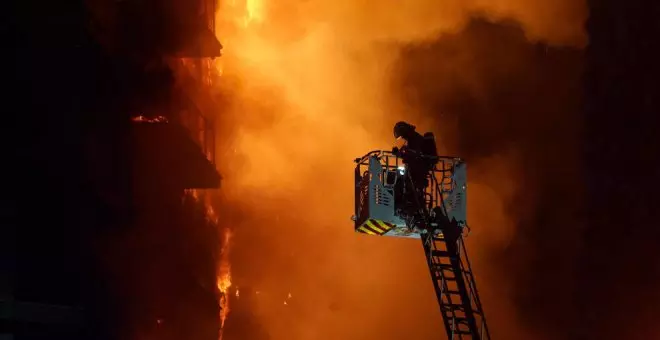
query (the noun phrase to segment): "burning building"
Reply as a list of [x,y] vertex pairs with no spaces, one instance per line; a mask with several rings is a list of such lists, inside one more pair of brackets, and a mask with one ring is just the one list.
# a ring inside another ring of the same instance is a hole
[[23,115],[17,116],[18,126],[30,126],[28,136],[18,147],[17,157],[11,160],[21,166],[8,190],[12,203],[8,223],[11,230],[3,246],[8,274],[0,289],[1,335],[17,339],[127,339],[180,338],[217,339],[220,330],[217,278],[221,239],[216,217],[209,213],[209,194],[221,183],[215,164],[214,124],[208,111],[215,101],[210,92],[213,59],[219,57],[222,47],[214,35],[215,1],[117,1],[91,0],[32,6],[29,1],[17,8],[15,28],[21,38],[17,40],[15,66],[22,71],[13,80]]

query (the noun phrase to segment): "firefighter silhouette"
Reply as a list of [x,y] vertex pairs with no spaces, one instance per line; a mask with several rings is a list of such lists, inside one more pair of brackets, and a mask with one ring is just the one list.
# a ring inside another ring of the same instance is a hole
[[392,152],[399,157],[406,166],[406,170],[401,176],[401,181],[397,181],[397,186],[395,194],[395,202],[397,202],[397,210],[407,218],[418,215],[418,211],[423,205],[425,201],[424,192],[429,183],[428,177],[437,162],[437,152],[434,135],[429,132],[423,135],[417,132],[415,126],[406,122],[400,121],[394,125],[394,137],[403,139],[405,143],[400,149],[395,147]]

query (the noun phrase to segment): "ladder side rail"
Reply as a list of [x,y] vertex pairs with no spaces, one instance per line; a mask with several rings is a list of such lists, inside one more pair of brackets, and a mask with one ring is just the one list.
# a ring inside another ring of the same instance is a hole
[[[443,274],[438,275],[435,269],[437,265],[432,254],[433,246],[432,233],[427,233],[421,236],[425,255],[433,283],[434,290],[436,294],[436,299],[438,300],[440,311],[442,317],[445,330],[449,339],[453,339],[452,328],[453,330],[453,322],[448,317],[444,309],[444,301],[443,297],[446,293],[447,289],[445,279]],[[438,285],[439,278],[441,283]],[[450,304],[451,300],[449,300]]]
[[[443,318],[443,321],[448,322],[450,326],[455,327],[462,325],[467,327],[467,329],[462,329],[454,328],[457,337],[461,339],[465,338],[476,339],[480,338],[474,315],[470,312],[470,308],[465,303],[465,296],[466,288],[464,284],[461,284],[463,277],[460,272],[457,273],[457,265],[456,261],[442,266],[434,261],[428,265],[433,273],[437,273],[442,283],[439,288],[446,291],[438,297],[438,300]],[[438,248],[440,244],[447,245],[444,239],[433,237],[425,248],[444,252],[448,250]],[[448,272],[452,274],[451,280],[455,284],[454,291],[450,291],[446,283],[448,278],[445,277]],[[431,256],[428,251],[429,257],[433,259],[440,258],[440,256]],[[448,255],[447,259],[451,261],[451,257]],[[428,238],[423,239],[428,242]],[[449,264],[449,268],[444,267]],[[461,315],[456,313],[461,311]],[[448,337],[452,336],[448,333]]]
[[470,264],[463,238],[460,236],[457,242],[460,259],[461,273],[466,281],[470,305],[476,318],[477,316],[480,320],[479,334],[479,338],[484,339],[482,338],[490,339],[490,336],[486,321],[485,315],[479,296],[476,285],[476,283]]
[[[436,166],[429,176],[431,180],[429,186],[429,190],[434,191],[431,195],[433,199],[428,206],[436,206],[440,205],[444,215],[447,216],[446,207],[444,203],[445,188],[443,188],[443,183],[446,182],[446,178],[451,179],[451,173],[448,169],[446,160],[440,160],[439,162],[442,166],[438,172],[437,165]],[[463,274],[461,273],[456,273],[453,269],[452,271],[458,288],[460,303],[461,307],[465,305],[464,300],[464,289],[460,289],[462,285],[458,282],[464,278],[457,278]],[[455,330],[456,323],[457,318],[454,307],[451,307],[452,329]],[[469,310],[463,309],[464,316],[468,318],[473,317]],[[444,302],[441,298],[439,301],[442,309],[443,309],[443,317],[447,319],[443,306]],[[448,303],[455,306],[451,298],[451,294],[447,294]],[[445,248],[450,249],[446,244],[447,240],[444,237],[437,240],[445,243]],[[441,273],[444,282],[444,268],[437,268]],[[438,182],[436,175],[439,171],[441,178]],[[472,332],[474,327],[472,325],[468,325]],[[433,240],[433,248],[438,248]],[[463,338],[462,334],[458,334],[459,339]],[[453,331],[451,335],[451,339],[454,339]],[[431,241],[434,237],[431,234]],[[454,268],[455,264],[451,266]]]
[[[482,332],[476,323],[475,314],[484,319],[480,303],[478,303],[475,310],[472,304],[475,294],[474,283],[471,277],[467,277],[461,256],[461,250],[464,246],[461,235],[458,235],[458,239],[454,240],[444,240],[450,253],[454,253],[457,257],[452,260],[452,264],[460,272],[455,274],[461,275],[460,280],[457,276],[457,284],[461,293],[461,298],[465,313],[473,336],[480,337]],[[448,217],[445,204],[443,195],[445,190],[436,178],[435,184],[443,214]],[[453,164],[448,168],[446,163],[442,162],[441,174],[442,178],[441,183],[447,177],[451,178],[451,173],[453,173]],[[450,176],[446,175],[449,169]]]
[[476,292],[476,283],[474,279],[472,269],[467,255],[467,251],[464,241],[461,236],[458,241],[459,242],[458,247],[463,250],[460,251],[461,259],[461,269],[464,274],[468,277],[469,283],[468,288],[470,291],[470,295],[473,297],[476,308],[480,310],[480,303],[478,295]]
[[[449,329],[455,329],[457,317],[455,308],[454,310],[453,306],[457,305],[453,303],[452,298],[447,286],[445,275],[440,263],[436,262],[436,258],[433,254],[433,250],[438,250],[433,231],[428,229],[430,222],[430,215],[428,209],[424,209],[424,226],[427,232],[422,235],[423,246],[427,260],[427,264],[433,280],[433,284],[447,334],[450,339],[453,339],[453,331],[451,334]],[[444,296],[447,300],[447,306],[444,301]],[[440,286],[437,284],[440,280]],[[419,207],[419,202],[416,203]],[[444,242],[444,239],[439,240]]]
[[[472,301],[475,297],[474,280],[470,277],[466,277],[466,272],[461,259],[461,250],[464,246],[462,237],[459,235],[458,239],[450,242],[454,243],[452,247],[447,246],[448,250],[455,247],[455,253],[457,257],[455,260],[460,273],[455,273],[461,275],[460,283],[457,282],[459,286],[463,286],[464,289],[459,289],[462,293],[462,303],[466,308],[465,312],[471,325],[468,326],[474,331],[481,333],[478,326],[474,322],[475,314],[479,315],[482,320],[483,315],[480,303],[476,295],[477,302],[473,309]],[[443,212],[447,216],[447,209],[444,203],[444,193],[453,190],[453,183],[452,176],[454,169],[454,162],[448,165],[446,160],[440,160],[442,166],[440,170],[441,178],[439,184],[434,174],[436,190]],[[443,187],[444,183],[450,187],[448,188]],[[471,267],[468,272],[471,274]],[[448,184],[445,179],[449,180]]]
[[[422,236],[423,244],[427,261],[432,278],[442,316],[446,327],[447,335],[450,339],[454,339],[454,334],[449,332],[450,328],[456,332],[459,316],[455,313],[459,310],[464,314],[459,317],[467,322],[469,332],[473,337],[478,335],[474,317],[469,305],[465,304],[465,297],[466,289],[462,274],[456,261],[459,257],[455,256],[449,256],[452,278],[456,285],[457,292],[449,292],[446,281],[444,268],[440,263],[436,262],[436,256],[432,255],[434,250],[439,251],[438,247],[438,243],[442,242],[445,246],[447,252],[456,254],[456,249],[448,246],[445,238],[436,238],[433,232],[428,232]],[[427,209],[424,215],[425,225],[429,227],[430,217]],[[453,296],[461,301],[459,303],[455,303],[452,298],[452,294],[457,294],[459,296]],[[464,338],[460,332],[458,335],[459,339]],[[442,282],[438,287],[438,280]],[[447,303],[443,300],[446,296]]]
[[[479,300],[478,293],[476,290],[476,286],[472,272],[468,262],[467,267],[462,258],[459,258],[461,268],[461,272],[467,285],[467,291],[469,299],[469,303],[472,310],[475,316],[475,320],[478,318],[480,322],[480,326],[483,326],[485,318]],[[467,256],[466,254],[462,237],[456,242],[459,242],[459,257],[463,257]],[[478,327],[479,337],[482,338],[484,334],[483,331],[483,327],[476,326]],[[463,245],[461,248],[461,244]],[[462,251],[460,250],[462,247]]]
[[464,268],[463,273],[469,273],[469,277],[468,280],[469,284],[468,288],[473,301],[476,306],[476,308],[479,312],[481,320],[482,325],[480,331],[482,339],[485,335],[486,339],[490,339],[490,335],[486,320],[485,313],[481,302],[478,293],[476,281],[474,277],[469,259],[463,238],[459,237],[458,243],[462,249],[461,264]]
[[461,297],[461,301],[468,324],[472,336],[478,338],[479,336],[479,330],[476,322],[474,310],[472,308],[470,296],[470,291],[465,281],[465,274],[461,267],[460,257],[458,246],[458,240],[454,239],[446,239],[447,249],[450,254],[450,259],[453,269],[454,267],[456,278],[456,283]]
[[[452,265],[447,263],[451,268],[445,268],[440,263],[432,260],[441,258],[438,256],[430,256],[431,252],[427,252],[427,258],[431,258],[429,265],[434,279],[434,286],[436,293],[439,288],[442,293],[437,297],[443,320],[446,326],[447,335],[451,340],[452,334],[448,331],[454,328],[454,338],[462,339],[469,335],[476,339],[475,328],[470,326],[469,319],[470,315],[466,313],[461,295],[462,290],[458,282],[460,275],[456,275]],[[444,240],[432,237],[430,245],[424,248],[438,250],[438,244]],[[455,290],[450,290],[447,283],[450,278],[445,277],[448,273],[452,274],[451,280],[456,285]],[[462,329],[458,326],[464,326],[469,329]],[[437,281],[440,281],[441,285],[437,285]]]

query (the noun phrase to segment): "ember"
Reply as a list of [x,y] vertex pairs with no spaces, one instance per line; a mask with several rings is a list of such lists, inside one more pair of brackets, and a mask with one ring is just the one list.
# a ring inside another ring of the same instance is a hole
[[169,122],[167,118],[163,116],[158,116],[150,118],[143,115],[142,115],[131,118],[133,119],[131,120],[135,122],[146,123],[167,123]]

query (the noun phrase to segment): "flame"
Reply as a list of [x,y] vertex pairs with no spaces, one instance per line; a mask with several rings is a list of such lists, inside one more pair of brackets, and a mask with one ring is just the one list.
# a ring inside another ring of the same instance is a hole
[[[224,328],[224,325],[227,318],[230,310],[229,305],[229,301],[228,292],[231,285],[231,273],[226,273],[219,276],[217,282],[217,286],[220,293],[220,299],[219,304],[221,309],[220,312],[220,328],[221,332]],[[222,336],[220,335],[219,339],[222,339]]]
[[207,195],[205,198],[206,216],[209,221],[217,226],[219,222],[219,218],[213,206],[210,201],[210,196]]
[[[232,284],[231,269],[231,265],[228,258],[229,252],[229,244],[231,237],[231,231],[225,227],[222,234],[222,247],[220,253],[220,259],[217,282],[217,287],[220,294],[220,299],[219,303],[221,308],[220,313],[220,329],[219,340],[222,340],[222,334],[226,320],[230,311],[229,298],[229,289]],[[238,290],[236,290],[236,294],[238,297]]]
[[263,20],[263,4],[262,0],[247,0],[245,5],[246,9],[246,14],[244,20],[244,25],[246,26],[253,22],[258,23]]
[[231,274],[229,273],[225,273],[227,274],[221,275],[218,279],[217,286],[219,291],[224,294],[226,294],[231,286],[232,285],[231,278]]
[[[231,265],[229,261],[229,245],[231,238],[231,231],[226,228],[222,230],[222,238],[220,241],[222,245],[219,256],[218,273],[216,284],[219,294],[219,299],[218,303],[221,309],[219,317],[220,323],[219,340],[221,340],[225,322],[228,316],[230,310],[229,305],[229,290],[232,285],[231,269]],[[207,220],[218,227],[219,218],[212,205],[210,195],[201,190],[189,189],[184,192],[198,202],[203,201],[205,206]],[[236,288],[236,296],[239,296],[238,288]]]
[[158,116],[151,118],[147,117],[143,115],[139,115],[139,116],[134,117],[133,116],[132,121],[136,122],[145,123],[168,123],[168,119],[166,117],[162,116]]

